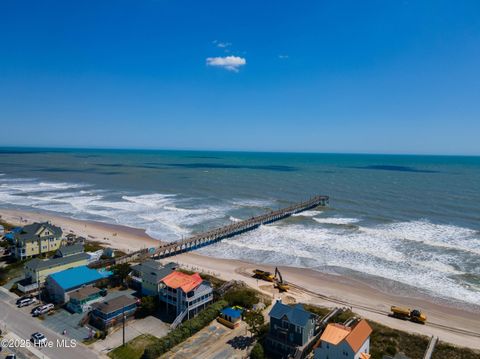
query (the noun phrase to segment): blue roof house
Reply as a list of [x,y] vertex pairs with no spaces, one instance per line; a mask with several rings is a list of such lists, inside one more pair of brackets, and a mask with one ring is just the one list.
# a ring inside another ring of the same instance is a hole
[[93,285],[101,280],[109,277],[112,273],[108,271],[100,271],[86,267],[88,266],[80,266],[78,267],[72,268],[49,275],[46,280],[46,288],[52,301],[56,303],[64,303],[69,301],[68,293],[89,285]]
[[232,329],[238,326],[239,326],[241,319],[242,314],[242,310],[238,309],[235,309],[231,307],[228,307],[221,310],[220,315],[217,319],[218,322]]
[[270,326],[268,335],[266,339],[265,348],[268,353],[277,358],[286,358],[290,355],[294,355],[297,350],[302,351],[314,338],[318,331],[316,324],[317,319],[316,315],[304,309],[301,304],[291,305],[284,304],[278,299],[269,314],[270,320]]

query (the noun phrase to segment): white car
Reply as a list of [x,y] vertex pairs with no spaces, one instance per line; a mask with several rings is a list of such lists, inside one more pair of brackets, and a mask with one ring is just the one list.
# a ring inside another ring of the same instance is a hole
[[47,313],[52,310],[54,309],[54,305],[50,303],[38,307],[34,309],[32,313],[33,315],[34,316],[38,316]]
[[20,300],[18,304],[17,304],[19,308],[21,307],[28,306],[37,302],[38,300],[35,298],[27,298]]
[[44,334],[40,333],[41,332],[36,332],[31,335],[31,341],[32,341],[34,345],[40,345],[38,346],[44,345],[47,343],[47,339]]

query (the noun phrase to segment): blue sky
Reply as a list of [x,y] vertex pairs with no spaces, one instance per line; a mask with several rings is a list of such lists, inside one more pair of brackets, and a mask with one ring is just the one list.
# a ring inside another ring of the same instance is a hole
[[193,1],[171,0],[138,1],[27,1],[0,1],[0,146],[49,146],[204,149],[383,153],[480,154],[480,1],[319,1]]

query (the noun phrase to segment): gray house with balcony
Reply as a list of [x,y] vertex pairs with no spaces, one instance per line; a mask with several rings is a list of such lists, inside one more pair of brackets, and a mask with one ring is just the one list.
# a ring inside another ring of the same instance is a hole
[[284,304],[278,299],[269,313],[270,321],[270,325],[269,332],[266,339],[265,349],[267,353],[277,358],[287,358],[289,355],[294,356],[297,351],[302,349],[313,340],[318,331],[316,324],[318,317],[314,314],[305,310],[301,304],[297,304],[292,306]]

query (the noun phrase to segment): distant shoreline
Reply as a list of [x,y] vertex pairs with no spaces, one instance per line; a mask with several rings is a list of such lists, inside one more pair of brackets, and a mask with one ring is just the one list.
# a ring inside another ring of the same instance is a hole
[[207,149],[171,148],[132,148],[110,147],[67,147],[63,146],[57,147],[19,146],[0,146],[0,154],[5,150],[9,151],[14,150],[18,151],[14,153],[22,152],[20,150],[26,150],[25,153],[30,151],[43,152],[47,152],[51,151],[55,152],[70,151],[70,152],[79,151],[123,152],[182,152],[180,153],[191,152],[218,153],[230,153],[237,154],[241,153],[250,154],[307,155],[323,155],[368,156],[417,157],[454,157],[479,158],[480,154],[446,154],[424,153],[395,153],[373,152],[348,152],[326,151],[304,151],[300,150],[296,151],[274,150],[220,149]]

